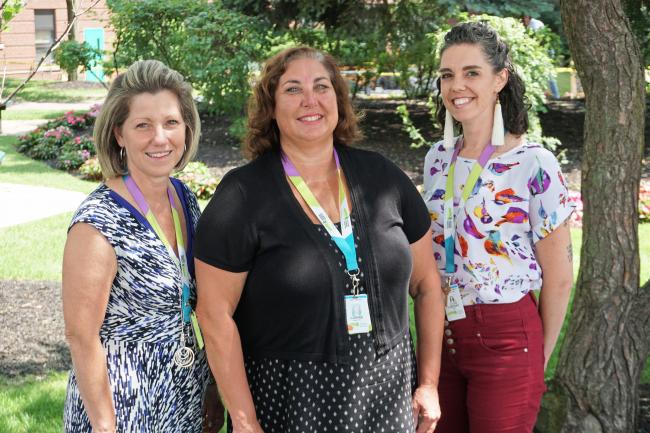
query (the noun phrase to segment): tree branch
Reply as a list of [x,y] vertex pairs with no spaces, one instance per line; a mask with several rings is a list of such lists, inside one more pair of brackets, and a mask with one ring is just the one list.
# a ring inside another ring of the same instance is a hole
[[58,45],[67,35],[79,16],[83,15],[97,5],[100,0],[94,0],[90,6],[80,12],[76,13],[71,21],[69,22],[64,31],[54,42],[48,49],[46,53],[42,56],[35,68],[32,71],[14,91],[6,98],[0,104],[5,106],[31,79],[38,71],[41,65],[43,64],[45,60]]

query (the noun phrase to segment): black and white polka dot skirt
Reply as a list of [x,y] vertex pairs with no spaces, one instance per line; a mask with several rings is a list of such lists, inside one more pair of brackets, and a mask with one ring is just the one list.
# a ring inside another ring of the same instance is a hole
[[247,360],[245,366],[258,418],[265,433],[410,433],[415,431],[412,411],[411,400],[416,384],[416,365],[413,345],[409,335],[405,335],[401,342],[383,356],[377,357],[374,349],[372,333],[351,335],[350,355],[353,361],[349,364],[271,359]]

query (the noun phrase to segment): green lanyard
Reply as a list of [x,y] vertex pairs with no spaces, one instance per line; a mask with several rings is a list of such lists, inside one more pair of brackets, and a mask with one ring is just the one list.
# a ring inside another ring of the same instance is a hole
[[341,227],[341,231],[338,230],[325,211],[315,197],[293,164],[284,152],[282,154],[282,164],[286,175],[296,188],[315,215],[324,227],[332,239],[344,255],[346,263],[346,272],[351,278],[353,285],[353,291],[356,291],[359,283],[358,275],[359,271],[349,208],[347,202],[342,178],[339,157],[334,148],[334,156],[336,164],[338,176],[339,196],[339,204]]
[[[449,167],[446,183],[444,199],[444,231],[446,264],[445,269],[448,279],[455,272],[454,255],[454,249],[456,230],[456,226],[454,212],[454,180],[456,160],[462,147],[462,140],[460,140],[453,152]],[[462,208],[474,188],[483,169],[496,149],[490,142],[479,157],[472,167],[464,186],[458,206]]]

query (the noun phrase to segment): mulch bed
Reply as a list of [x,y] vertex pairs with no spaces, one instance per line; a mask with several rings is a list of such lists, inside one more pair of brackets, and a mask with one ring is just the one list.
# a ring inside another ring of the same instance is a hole
[[[0,375],[15,377],[31,374],[42,375],[54,370],[66,370],[70,368],[71,362],[64,335],[59,282],[37,281],[0,281]],[[418,184],[422,183],[422,165],[427,148],[411,149],[408,135],[402,131],[401,119],[395,112],[398,101],[359,101],[356,108],[365,115],[362,125],[366,137],[357,147],[378,151],[394,161]],[[560,138],[570,157],[570,164],[564,168],[572,184],[579,183],[579,167],[582,144],[582,121],[584,117],[584,108],[581,101],[556,101],[549,104],[550,111],[540,117],[545,134]],[[202,144],[197,158],[206,163],[215,176],[220,177],[229,170],[246,162],[241,155],[239,144],[235,138],[228,135],[228,118],[206,116],[203,120]],[[421,103],[409,103],[413,121],[423,132],[426,138],[431,140],[440,135],[431,126],[427,107]],[[650,433],[650,385],[641,385],[639,425],[638,433]],[[646,133],[646,161],[650,152],[650,119],[648,119]],[[650,167],[645,167],[643,177],[650,177]]]

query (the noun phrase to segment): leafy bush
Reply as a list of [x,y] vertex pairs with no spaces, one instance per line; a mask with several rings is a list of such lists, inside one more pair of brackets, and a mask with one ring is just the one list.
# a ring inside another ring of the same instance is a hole
[[158,59],[185,76],[201,96],[207,111],[241,115],[250,91],[249,81],[252,63],[263,56],[267,32],[257,19],[223,8],[220,2],[173,0],[144,0],[136,2],[129,0],[109,0],[108,4],[111,9],[111,21],[116,33],[116,47],[112,63],[114,69],[122,68],[139,59]]
[[201,162],[190,162],[183,170],[174,174],[174,176],[186,184],[189,188],[200,199],[209,199],[214,193],[219,182],[219,181],[211,175],[207,166]]
[[54,62],[67,72],[70,77],[79,67],[81,67],[86,70],[90,70],[92,65],[97,58],[101,58],[102,53],[86,42],[81,43],[75,40],[71,41],[69,40],[61,43],[54,51]]
[[[54,164],[58,167],[67,170],[75,169],[91,156],[95,154],[92,138],[84,134],[92,128],[100,106],[95,105],[87,113],[77,114],[71,111],[60,118],[51,121],[23,136],[19,137],[17,150],[35,159],[44,160],[55,160]],[[88,155],[81,151],[88,151]]]
[[103,178],[100,165],[97,157],[93,157],[86,160],[79,168],[79,173],[83,179],[97,181],[101,181]]
[[26,153],[29,156],[35,159],[44,160],[48,160],[56,158],[66,142],[73,138],[73,131],[68,127],[62,125],[45,131],[40,138],[36,140],[35,145],[30,148]]
[[[510,54],[515,65],[526,86],[526,96],[530,104],[529,115],[530,128],[527,135],[530,141],[538,142],[553,150],[560,141],[555,138],[542,136],[541,127],[537,113],[546,111],[544,94],[547,87],[549,74],[554,70],[546,48],[541,45],[537,39],[533,38],[519,21],[513,18],[502,18],[486,15],[471,16],[461,15],[457,21],[467,21],[484,22],[496,30],[510,47]],[[419,133],[410,122],[406,106],[399,111],[406,129],[411,137],[415,137],[411,146],[418,147],[426,144],[432,145],[423,139],[417,138]],[[434,52],[439,53],[444,41],[444,36],[452,26],[447,24],[429,37],[435,48]],[[436,70],[439,64],[439,56],[436,56]]]
[[86,135],[73,137],[73,139],[65,142],[61,148],[61,151],[57,158],[56,166],[61,169],[68,171],[76,169],[91,157],[95,155],[95,150],[94,143],[91,136]]

